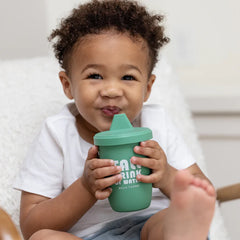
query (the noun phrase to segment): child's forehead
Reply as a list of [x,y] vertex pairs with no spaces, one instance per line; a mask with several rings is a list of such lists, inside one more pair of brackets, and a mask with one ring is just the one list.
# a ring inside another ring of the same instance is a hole
[[[111,56],[118,57],[119,61],[123,60],[125,56],[129,56],[130,53],[134,55],[131,56],[138,56],[137,59],[144,63],[144,68],[146,67],[149,71],[151,60],[147,43],[142,37],[138,36],[133,36],[127,32],[120,32],[113,30],[115,31],[103,31],[99,33],[88,34],[83,37],[79,38],[79,39],[74,46],[71,56],[70,65],[77,62],[82,63],[82,59],[88,59],[88,61],[92,60],[96,61],[96,59],[100,59],[104,58],[106,61],[106,53],[110,55],[107,56]],[[95,57],[92,59],[93,55]]]
[[129,42],[133,42],[131,43],[138,45],[142,50],[146,49],[149,50],[147,42],[140,36],[138,35],[134,36],[127,32],[121,32],[114,30],[103,30],[102,32],[89,34],[79,37],[77,41],[74,46],[75,50],[80,46],[89,44],[93,44],[99,40],[107,44],[110,41],[115,40],[117,39],[120,43],[121,41],[121,39],[129,40]]

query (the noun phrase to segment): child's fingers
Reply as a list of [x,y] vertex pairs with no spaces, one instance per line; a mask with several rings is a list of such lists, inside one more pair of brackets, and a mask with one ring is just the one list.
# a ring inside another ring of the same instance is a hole
[[158,170],[161,166],[161,161],[151,158],[143,158],[134,156],[131,158],[131,162],[136,165],[138,165],[149,168],[153,170]]
[[88,160],[95,158],[99,157],[98,156],[98,147],[94,145],[94,146],[89,149],[87,159]]
[[87,164],[90,169],[93,170],[97,168],[100,168],[110,166],[114,166],[115,164],[113,160],[109,159],[99,159],[98,156],[98,147],[94,145],[94,146],[89,149],[87,159]]
[[95,194],[98,191],[102,191],[107,188],[108,188],[112,185],[116,183],[121,181],[122,177],[121,173],[113,176],[100,179],[96,179],[95,183],[95,187],[96,189]]
[[161,157],[165,157],[165,154],[161,147],[159,145],[155,145],[152,140],[152,142],[150,142],[154,144],[144,144],[148,142],[141,143],[141,145],[139,146],[135,146],[134,148],[134,152],[138,154],[146,156],[150,158],[160,159]]
[[109,197],[112,191],[112,189],[110,188],[106,188],[108,189],[101,190],[97,190],[95,193],[95,195],[96,199],[101,200],[103,200]]
[[158,182],[160,178],[159,175],[160,174],[154,173],[153,174],[147,175],[143,175],[141,174],[137,175],[136,179],[141,182],[146,183],[153,183],[153,184]]
[[93,170],[92,174],[95,179],[99,179],[111,176],[111,175],[115,175],[121,172],[121,167],[119,166],[112,166],[108,167],[96,168],[97,169]]
[[88,166],[91,170],[94,170],[100,168],[113,166],[115,165],[113,160],[109,159],[103,159],[95,158],[90,160],[89,159]]
[[153,140],[147,140],[149,141],[144,141],[140,143],[140,146],[154,148],[159,147],[159,146],[158,142],[157,142]]

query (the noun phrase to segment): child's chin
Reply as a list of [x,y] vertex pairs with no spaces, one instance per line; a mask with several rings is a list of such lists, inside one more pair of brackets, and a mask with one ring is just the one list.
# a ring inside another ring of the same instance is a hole
[[106,124],[104,125],[100,126],[96,129],[100,132],[111,130],[110,129],[111,124]]

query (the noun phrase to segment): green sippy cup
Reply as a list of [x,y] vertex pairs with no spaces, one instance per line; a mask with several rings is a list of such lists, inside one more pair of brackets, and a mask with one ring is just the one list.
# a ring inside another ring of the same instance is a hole
[[136,156],[145,157],[137,154],[132,150],[135,146],[139,145],[141,141],[145,141],[152,138],[152,132],[150,129],[141,127],[134,128],[125,114],[115,114],[109,131],[97,133],[94,137],[94,144],[99,146],[99,156],[103,159],[110,159],[114,160],[115,164],[122,167],[122,178],[121,182],[112,185],[112,192],[109,198],[109,202],[113,210],[120,212],[127,212],[141,210],[150,206],[152,195],[152,183],[144,183],[137,181],[136,177],[138,174],[149,175],[150,173],[150,169],[142,166],[132,164],[130,160],[132,156]]

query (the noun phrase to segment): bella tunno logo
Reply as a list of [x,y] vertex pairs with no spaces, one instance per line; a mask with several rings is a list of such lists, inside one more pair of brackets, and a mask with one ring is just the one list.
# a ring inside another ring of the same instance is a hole
[[138,179],[137,181],[136,176],[139,174],[141,174],[141,166],[139,165],[135,165],[130,162],[130,164],[128,160],[122,159],[124,160],[115,160],[115,165],[121,166],[122,170],[121,174],[122,176],[122,181],[119,182],[114,185],[127,185],[131,184],[138,183]]

